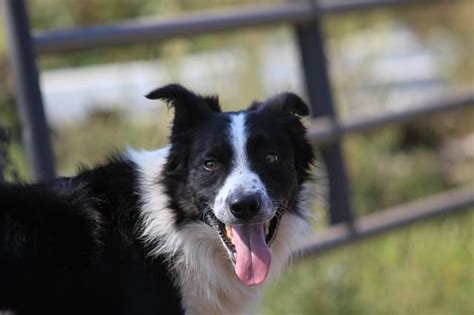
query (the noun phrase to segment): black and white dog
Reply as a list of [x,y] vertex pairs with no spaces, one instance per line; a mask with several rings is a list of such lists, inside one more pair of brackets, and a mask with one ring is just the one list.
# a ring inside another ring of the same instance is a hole
[[279,94],[263,102],[254,102],[246,111],[222,113],[216,97],[197,95],[175,83],[152,91],[147,98],[166,100],[175,110],[169,147],[151,152],[131,150],[94,169],[81,171],[76,177],[58,179],[48,183],[25,185],[0,184],[0,310],[11,310],[16,314],[235,314],[251,312],[260,300],[264,281],[280,272],[308,227],[306,211],[302,204],[304,188],[308,180],[313,154],[300,118],[308,114],[308,108],[299,97],[291,93]]

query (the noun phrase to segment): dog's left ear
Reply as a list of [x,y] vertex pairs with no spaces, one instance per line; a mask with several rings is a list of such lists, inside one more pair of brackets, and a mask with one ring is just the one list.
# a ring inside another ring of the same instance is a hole
[[301,98],[295,94],[290,92],[285,92],[274,95],[263,102],[254,102],[249,108],[249,110],[255,110],[266,109],[285,114],[289,114],[298,118],[303,117],[309,115],[309,109],[305,102]]
[[168,103],[168,105],[174,107],[175,111],[173,123],[173,132],[184,130],[186,130],[193,125],[209,117],[214,112],[221,112],[219,105],[217,96],[201,96],[189,90],[178,84],[170,84],[156,89],[145,95],[149,99],[159,99]]

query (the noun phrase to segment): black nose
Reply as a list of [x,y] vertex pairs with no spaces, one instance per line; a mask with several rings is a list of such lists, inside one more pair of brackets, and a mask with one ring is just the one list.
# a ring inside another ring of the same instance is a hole
[[250,219],[256,215],[260,209],[261,204],[259,196],[255,194],[240,196],[231,199],[230,205],[230,209],[232,213],[236,218],[243,219]]

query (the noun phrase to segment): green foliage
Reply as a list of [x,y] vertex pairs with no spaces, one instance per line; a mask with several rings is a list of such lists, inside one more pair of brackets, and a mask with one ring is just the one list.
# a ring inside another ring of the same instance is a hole
[[395,148],[400,129],[389,128],[364,136],[352,136],[346,143],[346,148],[351,176],[351,180],[354,192],[355,204],[360,214],[382,209],[391,206],[445,190],[453,186],[446,177],[440,157],[435,151],[421,148],[414,149],[409,152],[402,151]]

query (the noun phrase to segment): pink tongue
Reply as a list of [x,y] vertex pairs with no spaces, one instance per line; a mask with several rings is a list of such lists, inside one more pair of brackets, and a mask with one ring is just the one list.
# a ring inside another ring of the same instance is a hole
[[263,224],[248,224],[244,225],[233,225],[231,226],[233,238],[233,243],[236,250],[236,263],[235,270],[236,274],[242,283],[249,286],[260,285],[266,278],[270,267],[271,259],[271,253],[269,248],[265,241],[264,228]]

